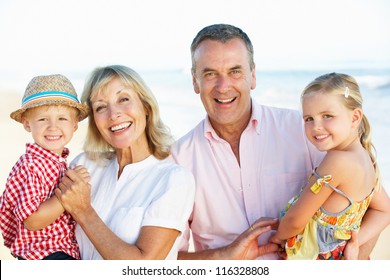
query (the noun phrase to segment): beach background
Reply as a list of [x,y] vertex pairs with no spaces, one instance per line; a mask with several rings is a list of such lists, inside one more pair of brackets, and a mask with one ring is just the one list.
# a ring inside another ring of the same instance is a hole
[[[190,73],[182,70],[140,72],[142,76],[154,93],[160,105],[161,114],[165,123],[170,127],[173,134],[177,138],[183,135],[197,124],[206,115],[198,95],[193,92]],[[384,186],[389,194],[390,191],[390,148],[389,144],[390,134],[390,120],[387,116],[390,106],[390,69],[361,70],[351,69],[339,69],[340,72],[348,73],[356,77],[364,97],[364,111],[371,123],[373,140],[377,150],[379,163],[383,177]],[[257,102],[272,106],[300,109],[300,94],[304,86],[317,76],[325,72],[331,71],[331,69],[326,69],[322,71],[257,71],[257,88],[252,92],[252,96]],[[31,141],[31,135],[25,131],[21,125],[10,118],[8,114],[19,107],[24,88],[15,85],[15,90],[0,89],[0,96],[4,97],[0,105],[0,129],[3,133],[1,140],[2,152],[0,156],[1,167],[0,172],[0,190],[2,190],[8,174],[16,160],[24,151],[26,142]],[[390,260],[390,226],[381,235],[371,259]],[[73,158],[81,151],[86,131],[87,121],[80,122],[79,128],[69,146],[71,153],[69,159]],[[76,75],[70,75],[70,79],[74,82],[77,91],[81,92],[84,81],[84,77]],[[13,259],[1,241],[0,248],[0,259]]]
[[[239,4],[231,0],[198,0],[194,5],[178,0],[113,1],[90,0],[80,1],[74,0],[60,1],[40,0],[1,0],[0,5],[0,78],[0,122],[2,151],[0,155],[0,192],[4,189],[6,179],[13,165],[25,150],[25,143],[31,141],[31,137],[22,126],[9,117],[9,113],[19,108],[24,90],[31,78],[37,75],[59,73],[66,75],[73,83],[80,95],[86,76],[94,67],[110,64],[123,64],[131,67],[140,73],[157,98],[164,122],[170,127],[175,137],[179,138],[196,125],[205,115],[199,96],[193,92],[189,68],[191,64],[189,46],[196,33],[204,26],[215,23],[230,23],[242,28],[250,37],[254,46],[257,75],[257,87],[252,93],[253,98],[260,103],[272,106],[300,109],[300,94],[305,85],[319,75],[329,72],[343,72],[354,76],[360,85],[364,100],[363,109],[371,124],[373,141],[376,147],[385,189],[390,193],[390,120],[388,116],[390,105],[390,37],[388,30],[390,23],[390,2],[383,0],[298,0],[294,1],[286,0],[241,0]],[[390,227],[382,233],[372,256],[373,260],[390,260]],[[69,146],[71,152],[69,161],[81,152],[86,130],[86,121],[82,121]],[[0,239],[0,260],[13,259]]]

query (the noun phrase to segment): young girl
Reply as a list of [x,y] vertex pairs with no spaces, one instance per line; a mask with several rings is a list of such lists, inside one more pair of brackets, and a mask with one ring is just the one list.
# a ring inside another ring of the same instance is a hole
[[[385,191],[381,190],[380,172],[373,152],[374,147],[371,141],[370,125],[362,110],[362,97],[357,83],[354,78],[344,74],[330,73],[317,78],[304,89],[302,96],[302,105],[306,136],[311,143],[319,150],[327,152],[321,164],[312,172],[307,185],[298,196],[294,197],[288,204],[283,212],[277,232],[270,238],[271,242],[284,245],[287,259],[343,259],[345,253],[348,259],[358,258],[358,246],[378,235],[390,222],[390,203]],[[360,232],[358,241],[355,233],[353,240],[347,247],[349,252],[343,252],[352,233],[358,230],[367,208],[375,209],[381,214],[372,224],[369,231]]]

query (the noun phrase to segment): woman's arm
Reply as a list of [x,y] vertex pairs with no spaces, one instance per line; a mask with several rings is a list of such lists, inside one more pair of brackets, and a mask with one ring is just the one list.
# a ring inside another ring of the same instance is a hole
[[153,259],[165,259],[173,245],[179,233],[178,230],[152,226],[148,226],[142,227],[137,241],[134,245],[125,242],[112,232],[99,217],[92,207],[87,210],[77,214],[74,218],[80,225],[88,237],[100,254],[105,259],[117,260],[124,259],[130,260]]
[[58,190],[56,190],[56,194],[64,207],[82,228],[87,236],[104,259],[165,259],[180,232],[174,229],[151,226],[142,227],[140,234],[135,244],[126,243],[110,230],[100,218],[91,204],[90,197],[90,184],[75,170],[69,170],[63,178]]

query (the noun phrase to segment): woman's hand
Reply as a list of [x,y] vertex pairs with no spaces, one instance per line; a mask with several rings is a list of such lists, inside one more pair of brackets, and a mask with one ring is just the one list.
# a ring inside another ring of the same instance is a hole
[[80,215],[85,214],[88,209],[91,208],[90,195],[90,177],[88,171],[82,166],[77,166],[73,169],[69,169],[64,176],[61,181],[58,188],[55,190],[55,194],[65,209],[67,211],[71,214],[77,222],[77,216]]

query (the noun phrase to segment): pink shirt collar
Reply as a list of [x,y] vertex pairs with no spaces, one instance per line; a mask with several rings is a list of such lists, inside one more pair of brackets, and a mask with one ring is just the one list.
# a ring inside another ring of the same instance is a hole
[[[260,120],[260,107],[258,106],[253,106],[253,101],[252,104],[252,114],[250,119],[248,125],[245,130],[246,130],[254,129],[258,135],[259,133],[260,135],[260,124],[259,126]],[[206,119],[205,117],[204,131],[204,135],[208,140],[213,141],[225,141],[219,137],[212,126],[208,117],[208,115]]]

